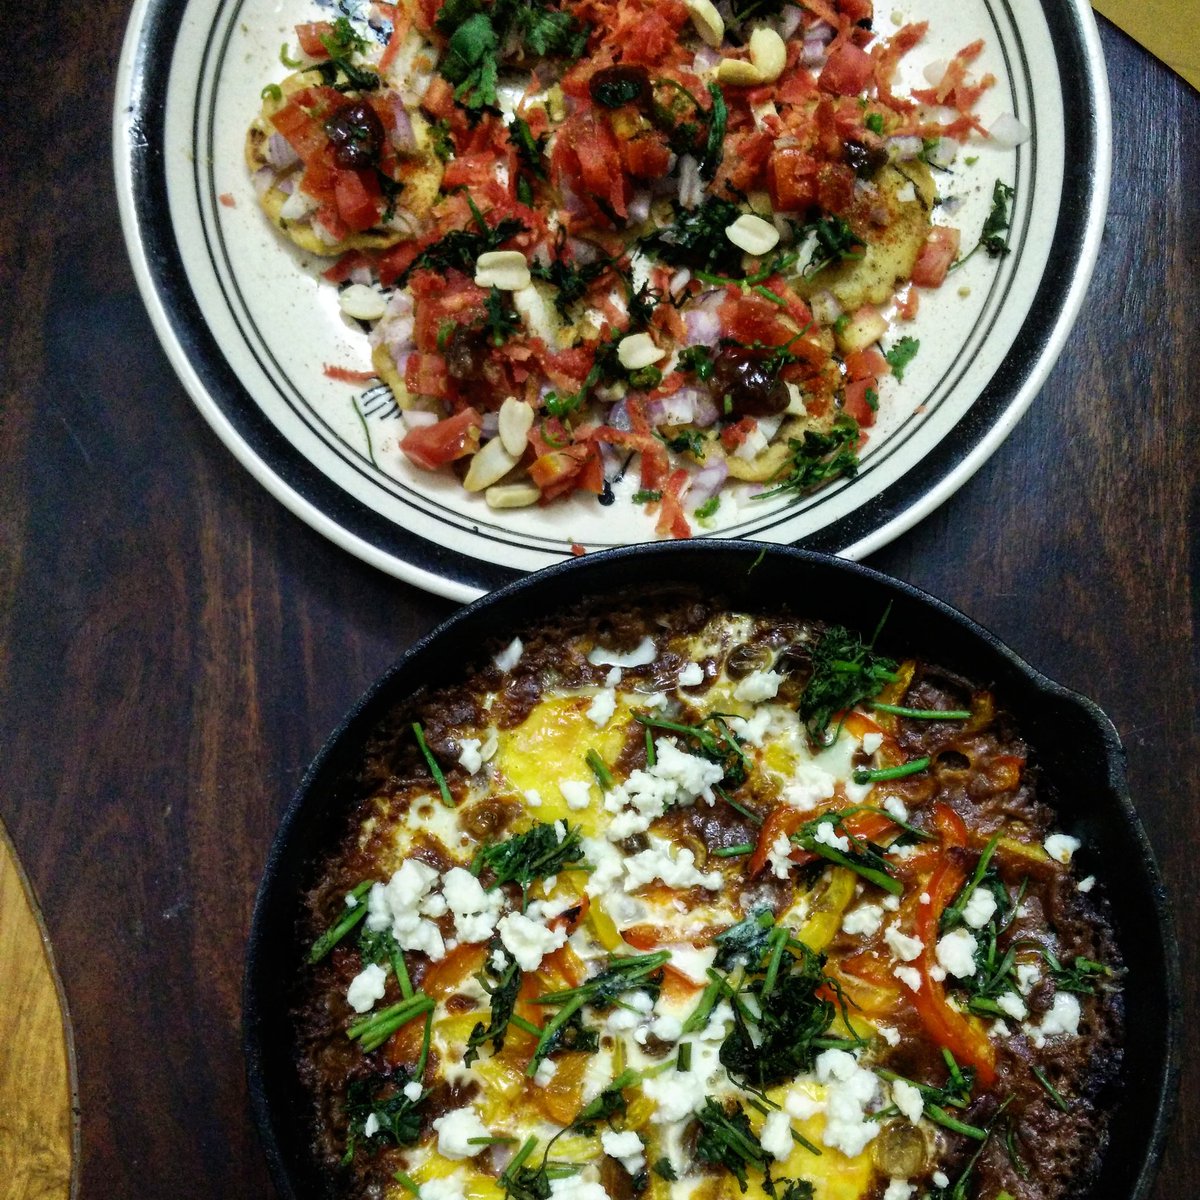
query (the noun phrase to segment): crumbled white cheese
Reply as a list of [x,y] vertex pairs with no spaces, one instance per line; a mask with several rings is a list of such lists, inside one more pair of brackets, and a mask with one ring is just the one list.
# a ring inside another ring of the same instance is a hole
[[360,902],[358,898],[352,893],[347,893],[344,898],[346,906],[349,909],[357,908]]
[[996,1004],[1004,1013],[1018,1021],[1024,1020],[1028,1014],[1027,1006],[1017,993],[1007,990],[996,998]]
[[886,929],[884,935],[884,941],[897,959],[903,962],[910,962],[917,958],[924,948],[923,942],[918,938],[905,934],[894,924]]
[[1060,833],[1055,833],[1046,838],[1043,844],[1046,851],[1052,859],[1065,865],[1070,862],[1074,854],[1081,846],[1080,840],[1069,835]]
[[525,802],[529,807],[541,807],[543,802],[540,793],[535,789],[528,789],[523,794]]
[[670,887],[681,888],[700,886],[713,891],[721,890],[723,879],[720,871],[701,872],[696,868],[694,851],[682,847],[673,857],[670,852],[670,844],[658,838],[652,838],[649,848],[625,859],[625,890],[631,892],[655,879],[659,879]]
[[591,784],[585,780],[563,780],[558,783],[558,788],[568,808],[576,811],[585,809],[589,806],[590,800]]
[[939,965],[950,974],[960,978],[966,978],[976,973],[975,955],[977,948],[976,938],[965,929],[955,929],[938,940],[936,954]]
[[920,991],[922,981],[920,973],[916,968],[905,966],[898,966],[893,969],[893,975],[914,992]]
[[894,912],[898,911],[901,906],[900,896],[890,894],[883,897],[880,902],[882,907],[887,911]]
[[916,843],[904,843],[900,844],[894,844],[885,851],[886,855],[898,861],[905,861],[915,855],[918,851],[918,847]]
[[661,1014],[649,1026],[649,1033],[665,1043],[672,1043],[677,1042],[682,1034],[682,1022],[676,1017],[669,1014]]
[[901,1035],[898,1029],[885,1025],[877,1025],[876,1030],[888,1045],[893,1047],[899,1045],[901,1039]]
[[733,694],[735,699],[751,703],[760,703],[775,697],[783,680],[783,676],[775,671],[754,671],[747,675],[736,684]]
[[847,837],[836,833],[833,822],[824,821],[817,825],[813,832],[813,840],[844,852],[849,851],[849,842]]
[[1076,890],[1082,893],[1088,893],[1093,889],[1096,883],[1096,876],[1089,875],[1078,882]]
[[861,904],[847,912],[842,922],[842,929],[846,934],[869,936],[875,934],[879,929],[882,922],[883,909],[875,904]]
[[883,733],[876,731],[865,733],[861,742],[862,749],[866,753],[872,755],[878,751],[883,741]]
[[598,727],[604,727],[616,712],[616,694],[612,688],[607,688],[598,692],[593,699],[586,713],[589,720]]
[[784,802],[802,811],[809,811],[822,801],[829,799],[834,795],[836,780],[833,776],[814,763],[807,761],[801,761],[796,766],[792,779],[783,785],[781,796]]
[[549,1084],[557,1072],[558,1064],[555,1060],[548,1058],[543,1058],[539,1063],[533,1078],[534,1085],[544,1088]]
[[418,1200],[465,1200],[465,1195],[462,1183],[454,1177],[431,1178],[419,1185]]
[[777,1161],[782,1162],[790,1157],[793,1145],[791,1121],[786,1111],[776,1110],[768,1114],[763,1124],[759,1139],[760,1146]]
[[623,652],[596,646],[587,655],[588,662],[596,666],[604,665],[630,668],[648,665],[656,660],[658,651],[653,638],[646,636],[635,649],[629,652]]
[[776,710],[769,706],[764,705],[755,709],[750,718],[733,717],[729,718],[729,723],[734,732],[745,742],[756,747],[761,747],[764,743],[767,734],[774,724]]
[[476,1110],[472,1105],[451,1111],[433,1121],[432,1125],[438,1136],[438,1151],[447,1159],[462,1160],[474,1157],[486,1148],[483,1144],[472,1144],[471,1139],[491,1137],[491,1133],[482,1123]]
[[581,847],[586,860],[592,868],[585,889],[590,897],[606,896],[620,881],[624,872],[624,860],[622,854],[612,845],[603,839],[595,838],[582,838]]
[[479,770],[483,762],[481,751],[482,741],[476,738],[463,738],[460,744],[459,763],[468,773],[472,775]]
[[655,764],[644,769],[635,769],[625,782],[609,789],[604,798],[605,810],[614,814],[607,831],[608,840],[617,841],[649,829],[651,823],[663,814],[669,806],[688,806],[702,798],[711,803],[714,799],[713,786],[723,778],[723,768],[710,760],[681,750],[672,738],[661,738],[655,742]]
[[423,918],[440,915],[438,907],[446,911],[441,897],[429,895],[438,877],[437,871],[414,858],[404,861],[386,884],[374,884],[368,896],[367,928],[377,933],[389,927],[401,949],[423,951],[435,962],[445,956],[445,945],[440,931],[433,921]]
[[405,1097],[414,1103],[420,1099],[424,1090],[422,1084],[416,1080],[412,1080],[404,1085],[402,1091]]
[[1081,1014],[1081,1006],[1077,996],[1067,992],[1057,992],[1054,996],[1051,1009],[1045,1014],[1037,1030],[1043,1038],[1058,1035],[1077,1036]]
[[950,1183],[949,1177],[943,1172],[939,1170],[934,1172],[931,1177],[931,1181],[937,1188],[945,1188],[949,1187]]
[[346,999],[355,1012],[364,1013],[370,1010],[378,1000],[382,998],[385,992],[387,973],[383,967],[377,964],[369,964],[353,978],[347,989]]
[[879,1082],[873,1072],[860,1067],[852,1055],[844,1051],[834,1049],[822,1052],[816,1059],[815,1068],[818,1079],[827,1084],[826,1117],[822,1140],[825,1145],[838,1149],[849,1157],[855,1157],[878,1135],[881,1124],[867,1117],[866,1108],[877,1097]]
[[494,662],[499,670],[505,672],[511,671],[517,664],[522,656],[524,647],[520,637],[513,639],[505,649],[495,657]]
[[621,683],[623,676],[622,668],[613,665],[607,673],[605,677],[605,686],[609,688],[615,688]]
[[898,796],[890,795],[885,798],[882,804],[884,811],[897,822],[905,822],[908,818],[908,811],[902,800]]
[[377,1114],[373,1112],[368,1115],[364,1124],[363,1132],[366,1137],[370,1138],[377,1132],[380,1126],[380,1122]]
[[630,1175],[635,1176],[642,1170],[646,1162],[643,1143],[635,1130],[627,1130],[619,1132],[609,1129],[601,1133],[601,1144],[605,1153],[618,1160]]
[[917,1188],[906,1180],[892,1178],[883,1194],[882,1200],[910,1200]]
[[454,867],[444,875],[442,893],[448,907],[454,917],[456,938],[463,944],[486,941],[494,931],[504,904],[503,894],[498,890],[488,892],[471,872],[460,867]]
[[919,894],[918,900],[921,905],[929,905],[931,902],[931,895],[927,892],[924,891]]
[[550,1184],[550,1200],[611,1200],[608,1193],[600,1183],[581,1180],[577,1175],[571,1175],[566,1177],[551,1179]]
[[775,878],[783,880],[789,878],[793,864],[790,857],[792,846],[787,833],[781,831],[776,837],[768,851],[767,861]]
[[677,680],[678,686],[683,687],[692,687],[700,685],[704,680],[704,671],[699,663],[689,662],[681,670]]
[[799,1120],[805,1120],[825,1110],[825,1102],[811,1096],[803,1090],[797,1087],[790,1090],[784,1100],[783,1107],[790,1117]]
[[566,932],[562,929],[550,929],[522,913],[513,912],[508,914],[500,920],[497,926],[502,943],[523,971],[532,971],[538,967],[544,955],[561,947],[566,941]]
[[891,1093],[892,1101],[900,1112],[904,1116],[914,1125],[918,1123],[923,1115],[924,1107],[923,1099],[919,1089],[906,1081],[898,1078],[891,1083]]
[[1018,989],[1022,995],[1028,995],[1040,977],[1038,965],[1022,963],[1017,965],[1016,970]]

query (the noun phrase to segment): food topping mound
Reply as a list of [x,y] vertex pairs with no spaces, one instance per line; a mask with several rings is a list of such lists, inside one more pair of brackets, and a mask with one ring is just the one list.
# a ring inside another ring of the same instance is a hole
[[[891,327],[916,315],[920,288],[938,287],[965,253],[936,179],[951,179],[961,150],[988,137],[973,108],[993,77],[972,72],[982,41],[924,69],[929,87],[897,90],[900,64],[926,36],[923,22],[873,33],[871,0],[816,0],[803,6],[772,0],[419,0],[343,9],[354,14],[298,26],[293,74],[267,88],[245,149],[261,204],[269,219],[306,253],[337,258],[324,276],[340,286],[343,314],[369,329],[373,370],[392,392],[406,429],[399,446],[409,463],[429,472],[449,470],[497,511],[547,503],[579,493],[643,506],[663,537],[734,522],[740,505],[801,495],[855,471],[889,374],[901,379],[920,341]],[[1006,255],[1011,188],[995,181],[992,213],[973,250]],[[1010,116],[1003,128],[1010,143],[1027,135]],[[333,377],[359,381],[364,373],[330,365]]]
[[928,662],[889,658],[854,631],[790,617],[731,613],[688,599],[571,618],[513,640],[461,683],[404,704],[372,735],[345,841],[320,868],[304,920],[311,949],[296,1013],[302,1074],[311,1090],[315,1143],[344,1195],[439,1200],[713,1200],[745,1194],[755,1200],[1055,1200],[1083,1193],[1104,1143],[1106,1094],[1120,1065],[1120,965],[1097,881],[1072,869],[1080,841],[1062,830],[1039,790],[1030,751],[988,691]]

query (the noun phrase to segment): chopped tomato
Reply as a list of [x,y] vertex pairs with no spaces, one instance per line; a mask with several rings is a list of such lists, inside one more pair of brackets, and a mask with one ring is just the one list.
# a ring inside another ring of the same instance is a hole
[[363,383],[368,382],[376,378],[376,373],[372,371],[351,369],[331,364],[324,364],[323,371],[326,377],[342,382],[351,383]]
[[855,24],[864,23],[871,24],[874,13],[873,6],[873,0],[837,0],[837,10]]
[[773,208],[778,211],[805,211],[816,202],[818,162],[805,150],[798,146],[778,148],[771,156],[767,165],[767,185]]
[[925,287],[939,287],[944,281],[950,266],[958,255],[961,235],[958,229],[945,226],[934,226],[924,242],[913,269],[911,279],[914,284]]
[[335,191],[338,213],[342,220],[351,231],[361,232],[371,228],[378,222],[381,211],[381,193],[379,184],[374,172],[363,170],[344,170],[338,172],[335,185]]
[[891,368],[886,358],[876,345],[865,349],[848,353],[843,360],[848,378],[853,381],[890,374]]
[[843,215],[851,211],[855,199],[857,178],[852,168],[842,163],[825,163],[819,169],[817,179],[817,197],[820,207],[828,212]]
[[686,469],[680,468],[670,474],[662,490],[661,508],[655,531],[661,535],[669,534],[675,538],[687,538],[691,536],[691,528],[683,512],[681,500],[683,492],[689,482],[689,474]]
[[870,427],[875,423],[878,405],[878,380],[872,376],[864,379],[847,383],[844,393],[844,411],[856,420],[860,427]]
[[720,439],[724,448],[731,453],[737,449],[757,427],[757,420],[752,417],[743,417],[736,422],[724,427],[721,432]]
[[441,119],[449,119],[455,112],[453,89],[449,83],[440,75],[434,75],[421,102],[422,108],[433,117]]
[[400,448],[413,463],[426,469],[433,470],[451,461],[473,453],[478,449],[482,420],[479,413],[472,408],[466,408],[457,414],[428,426],[419,426],[410,430],[401,441]]
[[271,116],[271,124],[288,142],[299,157],[307,163],[312,157],[327,146],[328,140],[323,128],[300,104],[293,101],[285,105]]
[[445,396],[448,390],[449,377],[445,359],[436,354],[417,354],[410,355],[405,370],[405,383],[410,393],[435,397]]
[[842,41],[832,49],[818,79],[818,86],[824,91],[838,95],[857,96],[865,90],[872,79],[874,71],[874,62],[871,55],[849,41]]
[[334,31],[331,22],[320,21],[311,23],[299,24],[294,28],[302,51],[310,57],[318,59],[325,59],[329,57],[329,53],[322,39],[330,37]]
[[529,476],[541,491],[543,501],[548,501],[575,490],[576,480],[583,467],[588,451],[586,446],[573,445],[551,451],[536,458],[529,466]]
[[661,178],[667,172],[670,162],[670,151],[657,133],[646,133],[622,142],[620,146],[620,154],[623,165],[627,173],[635,178],[649,180]]
[[630,31],[624,47],[624,61],[651,66],[662,63],[678,43],[677,32],[662,14],[651,10]]

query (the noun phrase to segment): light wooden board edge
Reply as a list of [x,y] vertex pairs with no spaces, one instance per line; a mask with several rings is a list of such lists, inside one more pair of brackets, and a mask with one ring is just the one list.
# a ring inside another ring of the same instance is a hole
[[40,910],[6,829],[0,821],[0,1048],[0,1200],[75,1200],[78,1191],[79,1131],[76,1063],[69,1013]]
[[1200,89],[1200,0],[1093,0],[1093,7],[1196,88]]

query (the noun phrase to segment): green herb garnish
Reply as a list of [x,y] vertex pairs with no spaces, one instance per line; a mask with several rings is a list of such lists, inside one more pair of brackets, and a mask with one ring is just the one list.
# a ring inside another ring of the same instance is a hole
[[902,381],[905,371],[919,351],[920,341],[910,336],[904,336],[897,341],[894,346],[885,353],[885,357],[892,369],[897,381]]
[[882,619],[870,642],[865,643],[858,635],[840,626],[831,626],[823,632],[812,652],[812,673],[801,697],[798,712],[806,727],[810,741],[815,746],[825,746],[837,739],[827,737],[828,728],[835,715],[879,694],[887,684],[896,680],[896,662],[874,652],[874,645],[883,623]]
[[356,901],[355,906],[348,906],[346,910],[332,926],[314,942],[309,955],[309,964],[314,964],[322,960],[366,916],[368,907],[364,900],[373,885],[373,881],[367,880],[358,884],[350,893]]

